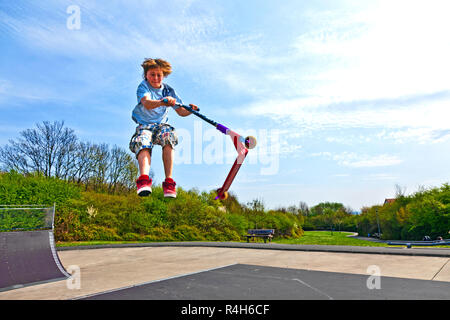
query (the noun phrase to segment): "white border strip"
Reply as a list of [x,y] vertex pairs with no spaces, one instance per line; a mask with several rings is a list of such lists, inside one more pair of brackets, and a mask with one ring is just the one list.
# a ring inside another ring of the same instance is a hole
[[83,299],[96,296],[115,292],[127,289],[146,285],[159,282],[178,278],[192,275],[215,270],[237,265],[239,263],[234,263],[232,264],[226,265],[212,268],[198,271],[185,274],[178,275],[166,278],[154,280],[138,284],[123,287],[109,290],[97,293],[85,295],[84,296],[76,297],[70,300],[76,300]]
[[57,254],[55,247],[53,232],[51,231],[49,231],[49,242],[53,258],[58,268],[64,276],[68,277],[69,279],[71,276],[71,275],[67,273],[67,272],[61,264],[61,263]]

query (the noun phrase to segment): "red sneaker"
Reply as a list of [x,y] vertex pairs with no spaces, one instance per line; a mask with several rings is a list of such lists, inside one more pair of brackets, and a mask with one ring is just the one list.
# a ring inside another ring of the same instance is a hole
[[151,194],[152,192],[151,186],[152,184],[152,179],[150,179],[148,175],[141,175],[136,182],[137,190],[137,194],[140,196],[147,196]]
[[166,178],[164,182],[162,184],[164,193],[164,197],[169,197],[176,198],[176,185],[175,181],[171,178]]

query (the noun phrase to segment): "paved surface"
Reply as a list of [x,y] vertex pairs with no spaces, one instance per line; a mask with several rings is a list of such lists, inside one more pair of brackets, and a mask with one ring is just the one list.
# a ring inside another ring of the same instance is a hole
[[[166,295],[159,295],[160,299],[172,299],[178,286],[186,288],[187,283],[203,288],[203,298],[227,299],[234,291],[235,297],[242,297],[242,293],[236,285],[240,283],[249,289],[245,299],[257,299],[264,290],[264,284],[266,280],[271,283],[271,295],[265,298],[278,299],[291,290],[295,290],[298,299],[316,299],[319,291],[325,293],[334,299],[397,299],[403,295],[403,299],[450,299],[450,291],[448,285],[450,281],[450,250],[434,248],[397,248],[318,246],[305,246],[257,243],[253,244],[241,243],[199,243],[161,243],[148,245],[104,246],[98,249],[78,247],[76,250],[58,249],[61,261],[66,269],[74,271],[72,280],[49,283],[2,292],[0,292],[0,299],[72,299],[89,296],[108,291],[115,291],[121,288],[139,286],[144,283],[150,284],[150,292],[156,286],[165,286]],[[381,290],[367,292],[367,280],[374,275],[372,270],[378,270],[381,277]],[[189,290],[179,294],[187,299],[194,299]],[[212,281],[220,272],[223,279],[220,283]],[[146,299],[146,296],[135,295],[134,299]],[[259,278],[263,287],[254,285]],[[365,292],[368,294],[357,296],[355,292]],[[259,271],[255,271],[255,266],[260,266]],[[447,296],[441,294],[444,288]],[[286,282],[293,282],[286,287]],[[193,277],[200,280],[192,281]]]
[[445,282],[384,277],[376,284],[375,280],[367,285],[368,277],[363,275],[269,267],[253,265],[236,264],[234,265],[166,280],[154,282],[83,298],[87,300],[133,300],[137,299],[160,300],[265,300],[371,300],[386,299],[391,300],[450,299],[450,282]]
[[[83,246],[75,248],[78,250],[84,250],[104,248],[123,248],[128,247],[132,248],[149,247],[206,247],[229,248],[245,248],[269,250],[298,251],[324,252],[355,253],[394,255],[428,256],[433,257],[446,257],[450,258],[450,249],[446,248],[420,247],[406,248],[405,246],[393,247],[378,247],[356,246],[319,245],[300,245],[254,242],[255,243],[221,242],[162,242],[158,243],[141,243],[117,244],[90,246]],[[65,248],[58,248],[58,251],[73,250],[70,246]]]

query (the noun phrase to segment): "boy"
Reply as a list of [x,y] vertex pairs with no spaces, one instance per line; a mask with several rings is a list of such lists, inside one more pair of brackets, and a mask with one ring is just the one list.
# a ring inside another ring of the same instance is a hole
[[[168,124],[168,116],[169,107],[173,107],[177,114],[184,117],[192,114],[184,108],[175,106],[176,102],[182,104],[182,100],[170,86],[162,82],[163,78],[167,77],[172,71],[171,65],[167,61],[160,59],[145,59],[141,66],[143,67],[143,80],[138,87],[137,92],[137,104],[132,112],[132,119],[138,124],[135,132],[130,141],[130,150],[135,153],[138,161],[140,176],[136,181],[138,196],[147,196],[151,194],[152,179],[148,176],[150,168],[151,162],[152,149],[155,144],[162,146],[162,156],[166,180],[162,184],[164,193],[164,197],[176,198],[176,184],[172,177],[174,151],[174,147],[178,144],[178,139],[174,128]],[[194,110],[198,110],[197,106],[189,104]]]

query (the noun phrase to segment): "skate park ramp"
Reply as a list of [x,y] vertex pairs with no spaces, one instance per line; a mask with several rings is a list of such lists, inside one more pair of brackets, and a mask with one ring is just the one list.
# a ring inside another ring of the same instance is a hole
[[40,283],[59,280],[66,279],[70,276],[61,264],[54,245],[53,228],[54,208],[45,208],[38,206],[28,206],[24,207],[0,207],[0,291],[4,291]]

